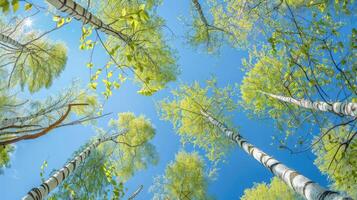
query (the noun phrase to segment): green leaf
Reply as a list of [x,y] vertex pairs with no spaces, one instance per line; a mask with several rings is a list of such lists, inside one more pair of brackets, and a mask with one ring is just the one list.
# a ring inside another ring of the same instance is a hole
[[65,19],[64,18],[60,18],[58,22],[57,23],[57,28],[58,28],[64,25],[65,21]]
[[13,11],[16,12],[19,8],[19,0],[13,0],[12,3]]
[[57,22],[62,18],[59,16],[53,16],[52,20],[56,22]]
[[31,10],[33,5],[29,3],[26,3],[24,9],[26,10],[24,11],[28,11]]
[[0,6],[3,12],[6,13],[9,11],[10,4],[9,3],[7,0],[2,0],[0,4]]

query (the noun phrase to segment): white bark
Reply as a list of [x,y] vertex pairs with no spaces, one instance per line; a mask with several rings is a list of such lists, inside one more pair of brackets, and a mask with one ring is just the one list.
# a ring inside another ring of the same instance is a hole
[[238,144],[244,151],[253,157],[265,167],[271,171],[274,175],[278,177],[283,181],[291,188],[303,197],[308,200],[352,200],[351,198],[342,196],[339,193],[327,190],[323,188],[316,183],[294,170],[289,168],[275,159],[246,141],[240,134],[228,129],[225,125],[214,118],[211,115],[204,111],[201,111],[201,114],[213,125],[218,128],[229,138],[234,142]]
[[134,200],[142,190],[143,189],[143,185],[140,185],[138,189],[135,191],[134,192],[128,199],[129,200]]
[[11,118],[7,118],[3,119],[0,123],[0,128],[6,127],[7,126],[18,125],[22,125],[26,122],[30,120],[34,119],[42,115],[45,115],[52,112],[63,108],[68,106],[67,104],[63,104],[59,106],[54,106],[52,105],[33,114],[31,114],[27,116]]
[[0,34],[0,42],[1,42],[9,44],[14,47],[18,48],[19,50],[23,49],[27,50],[26,46],[15,40],[8,36],[1,33]]
[[121,135],[128,131],[126,129],[122,131],[121,132],[114,135],[103,138],[98,139],[94,143],[90,145],[85,149],[77,156],[72,160],[66,164],[63,168],[59,170],[55,173],[47,180],[38,187],[31,190],[30,190],[26,196],[21,199],[24,200],[40,200],[45,199],[46,196],[60,184],[64,181],[66,177],[67,177],[85,160],[96,147],[102,143],[109,141],[114,140],[120,135]]
[[356,117],[357,115],[357,103],[343,102],[334,102],[328,103],[319,101],[315,101],[315,102],[309,100],[303,99],[298,100],[293,98],[289,97],[282,96],[260,91],[261,93],[269,96],[278,100],[290,103],[306,108],[325,112],[331,112],[340,115]]
[[81,21],[86,24],[90,24],[91,25],[97,29],[109,35],[111,35],[118,38],[126,43],[130,43],[130,38],[126,35],[114,29],[109,25],[105,23],[86,9],[72,0],[45,0],[52,5],[57,9],[68,14],[76,19]]

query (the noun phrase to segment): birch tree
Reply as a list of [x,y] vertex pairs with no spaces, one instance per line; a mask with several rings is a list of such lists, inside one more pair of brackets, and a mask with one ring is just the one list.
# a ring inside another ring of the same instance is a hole
[[49,88],[52,84],[54,79],[60,75],[66,65],[67,57],[67,50],[64,44],[60,42],[53,42],[44,36],[58,28],[56,27],[51,31],[47,32],[31,31],[25,33],[23,30],[24,20],[19,20],[12,26],[5,25],[5,22],[0,22],[0,56],[1,60],[0,63],[1,67],[6,69],[5,73],[8,75],[7,82],[8,87],[13,87],[19,84],[23,90],[27,86],[28,90],[33,93],[44,87]]
[[154,146],[149,141],[155,136],[155,131],[149,120],[142,116],[137,117],[132,113],[122,113],[118,115],[119,119],[112,120],[109,124],[109,130],[98,129],[98,137],[94,139],[74,154],[74,158],[67,163],[64,168],[56,172],[36,190],[32,189],[24,199],[36,199],[36,197],[42,199],[48,195],[54,188],[58,187],[58,191],[51,196],[50,199],[59,199],[66,198],[85,199],[108,198],[119,199],[123,198],[125,191],[124,184],[136,171],[145,169],[150,165],[157,163],[157,153]]
[[356,117],[357,115],[357,103],[349,102],[332,102],[312,101],[304,99],[295,99],[291,97],[282,96],[269,93],[265,92],[260,92],[270,97],[274,98],[278,100],[297,105],[298,106],[309,109],[313,109],[317,111],[328,112],[330,112],[339,115]]
[[[8,109],[1,111],[0,124],[0,145],[6,145],[12,144],[24,140],[31,140],[45,135],[57,128],[64,126],[74,125],[84,123],[100,117],[96,114],[99,110],[99,104],[95,95],[83,91],[79,92],[77,89],[73,88],[64,92],[60,95],[52,97],[48,97],[46,101],[37,101],[33,100],[29,102],[18,99],[4,106]],[[77,115],[79,118],[75,120],[71,120],[72,113]],[[20,103],[16,103],[17,100]]]
[[[208,86],[201,88],[197,82],[191,86],[183,86],[178,90],[173,92],[175,99],[163,101],[160,105],[162,118],[166,120],[171,121],[178,130],[180,135],[180,130],[185,128],[188,130],[197,130],[198,127],[203,125],[199,123],[185,123],[185,121],[193,122],[192,119],[196,118],[205,122],[206,129],[215,128],[216,134],[225,139],[236,144],[244,150],[248,154],[255,159],[276,176],[286,183],[287,185],[303,197],[307,199],[350,199],[336,192],[330,191],[320,186],[306,177],[294,170],[289,168],[277,160],[267,154],[248,142],[238,131],[229,128],[224,122],[230,123],[227,121],[221,121],[221,115],[225,115],[230,108],[224,107],[224,105],[228,105],[232,98],[227,91],[229,88],[218,89],[215,85],[215,82],[209,81]],[[211,136],[206,134],[204,131],[199,132],[187,131],[190,134],[196,134],[191,139],[192,144],[198,144],[202,143],[201,138],[210,138]],[[222,109],[221,113],[216,111],[218,109]],[[210,145],[215,146],[212,142]]]
[[[318,73],[311,71],[305,71],[306,67],[294,65],[291,60],[285,58],[285,50],[279,50],[275,52],[269,48],[264,50],[259,50],[252,52],[252,59],[246,61],[245,66],[248,71],[243,80],[241,87],[242,105],[244,109],[248,110],[252,117],[269,117],[275,120],[277,127],[283,132],[274,136],[275,142],[278,143],[279,148],[287,150],[292,153],[299,153],[310,151],[316,143],[312,147],[311,142],[311,138],[318,137],[320,141],[332,134],[332,130],[339,127],[350,126],[353,133],[355,119],[356,101],[355,96],[351,90],[344,85],[338,83],[336,72],[327,65],[320,65]],[[333,100],[326,99],[325,95],[335,96]],[[345,135],[341,135],[347,140],[355,140]],[[311,80],[309,76],[315,77]]]
[[[159,4],[159,1],[102,1],[98,7],[91,9],[96,11],[96,13],[90,11],[91,5],[90,0],[85,7],[73,1],[48,0],[49,3],[59,10],[68,14],[88,25],[83,27],[80,48],[92,50],[96,44],[100,44],[109,56],[109,60],[105,67],[94,67],[91,61],[87,66],[92,69],[96,68],[96,72],[92,74],[90,86],[96,90],[98,83],[98,78],[102,76],[105,87],[104,96],[109,97],[112,93],[112,89],[119,88],[125,77],[128,77],[128,71],[134,75],[134,80],[140,84],[141,88],[138,92],[144,95],[150,95],[163,88],[168,82],[176,80],[177,68],[172,51],[166,43],[163,37],[162,30],[164,23],[163,19],[158,16],[155,9]],[[100,32],[104,32],[107,36],[104,40]]]

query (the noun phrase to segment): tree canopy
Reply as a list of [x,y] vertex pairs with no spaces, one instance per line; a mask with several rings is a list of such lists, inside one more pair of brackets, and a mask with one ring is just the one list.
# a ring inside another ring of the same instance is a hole
[[[268,199],[305,199],[309,200],[350,199],[357,197],[357,136],[356,126],[357,118],[357,35],[356,22],[357,4],[352,0],[190,0],[183,1],[155,0],[0,0],[0,189],[5,187],[4,198],[18,199],[17,194],[7,194],[22,190],[24,185],[39,184],[24,195],[23,200],[48,199],[134,199],[141,194],[147,200],[149,194],[155,200],[208,200],[217,198],[251,200]],[[66,164],[51,172],[44,171],[53,158]],[[42,184],[34,179],[35,165],[43,163],[39,171]],[[235,148],[240,148],[248,157],[235,157]],[[256,165],[275,175],[263,177]],[[165,134],[172,132],[165,123],[157,120],[169,121],[176,136]],[[104,123],[100,120],[110,115],[117,115]],[[245,179],[240,183],[231,183],[241,176]],[[250,170],[237,170],[236,163],[240,166]],[[32,161],[20,165],[24,158]],[[75,125],[79,125],[78,129],[69,129]],[[285,154],[299,158],[290,159]],[[226,85],[217,84],[221,79]],[[51,157],[56,150],[58,157]],[[198,63],[203,66],[192,69]],[[158,117],[154,116],[156,105]],[[148,117],[134,113],[145,113]],[[261,179],[262,183],[251,183]],[[250,187],[243,191],[241,186]]]
[[276,177],[274,177],[269,184],[263,183],[256,183],[252,188],[246,189],[244,191],[244,195],[239,199],[244,200],[254,200],[258,199],[275,200],[298,200],[303,199],[298,196],[297,196],[295,192],[290,189],[289,187]]
[[153,200],[170,199],[180,199],[203,200],[212,199],[208,194],[207,189],[208,179],[207,175],[205,171],[205,165],[203,159],[196,152],[192,153],[182,152],[177,153],[175,157],[175,161],[173,161],[167,166],[165,171],[165,175],[161,177],[157,177],[154,184],[151,189],[154,194]]
[[[137,117],[132,113],[120,113],[117,119],[112,119],[109,123],[109,132],[102,129],[97,130],[98,134],[97,138],[103,137],[109,133],[115,133],[121,130],[128,130],[123,134],[118,136],[116,140],[111,143],[107,142],[98,146],[85,162],[79,166],[73,174],[61,184],[58,191],[50,198],[55,199],[61,199],[69,197],[77,199],[85,199],[108,198],[115,199],[122,198],[125,194],[124,184],[133,176],[135,172],[146,169],[148,165],[155,165],[158,161],[158,155],[154,147],[150,142],[155,135],[155,131],[149,120],[142,116]],[[93,142],[89,143],[73,154],[76,155]]]
[[168,98],[160,102],[158,107],[162,119],[170,121],[181,137],[181,141],[183,144],[190,143],[200,148],[204,149],[209,160],[213,161],[217,161],[221,160],[231,147],[231,143],[219,133],[219,129],[210,125],[201,113],[201,110],[206,110],[213,114],[218,119],[224,121],[229,124],[231,116],[227,113],[236,110],[237,105],[234,99],[236,92],[234,87],[228,86],[224,88],[220,88],[216,87],[216,79],[207,80],[207,84],[205,87],[201,87],[197,81],[191,85],[182,84],[177,90],[172,91],[173,96],[172,100]]

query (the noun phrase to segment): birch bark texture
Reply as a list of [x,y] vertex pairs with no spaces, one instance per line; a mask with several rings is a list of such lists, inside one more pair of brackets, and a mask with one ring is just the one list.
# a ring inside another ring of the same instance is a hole
[[38,187],[30,190],[27,195],[22,198],[22,200],[40,200],[45,199],[46,196],[53,190],[62,183],[65,179],[67,177],[85,160],[96,147],[105,142],[114,140],[120,135],[124,134],[129,130],[125,129],[118,133],[104,138],[100,138],[86,148],[77,156],[69,162],[62,168],[56,172],[48,179]]
[[288,185],[292,189],[303,197],[308,200],[352,200],[352,198],[346,197],[336,192],[327,190],[328,189],[323,188],[316,183],[294,170],[289,168],[277,160],[267,154],[261,150],[251,144],[246,140],[239,134],[227,128],[225,124],[221,123],[205,111],[201,110],[201,114],[205,117],[207,121],[220,130],[229,138],[234,142],[238,144],[244,151],[253,157],[265,167],[269,169],[274,175],[278,177]]
[[312,101],[304,99],[295,99],[291,97],[282,96],[260,91],[260,93],[264,94],[271,97],[285,102],[294,104],[298,106],[319,111],[328,112],[334,113],[339,115],[356,117],[357,115],[357,103],[345,102],[334,102],[328,103],[320,101]]
[[85,8],[80,5],[74,1],[72,0],[45,0],[52,5],[57,9],[63,12],[68,14],[78,20],[83,22],[85,24],[89,24],[96,28],[96,29],[101,31],[109,35],[111,35],[118,38],[126,43],[130,43],[130,38],[126,35],[114,29],[109,25],[105,23],[100,19],[94,15]]
[[14,39],[4,34],[0,33],[0,42],[1,42],[12,45],[14,47],[18,48],[20,50],[28,50],[24,44],[22,44]]

